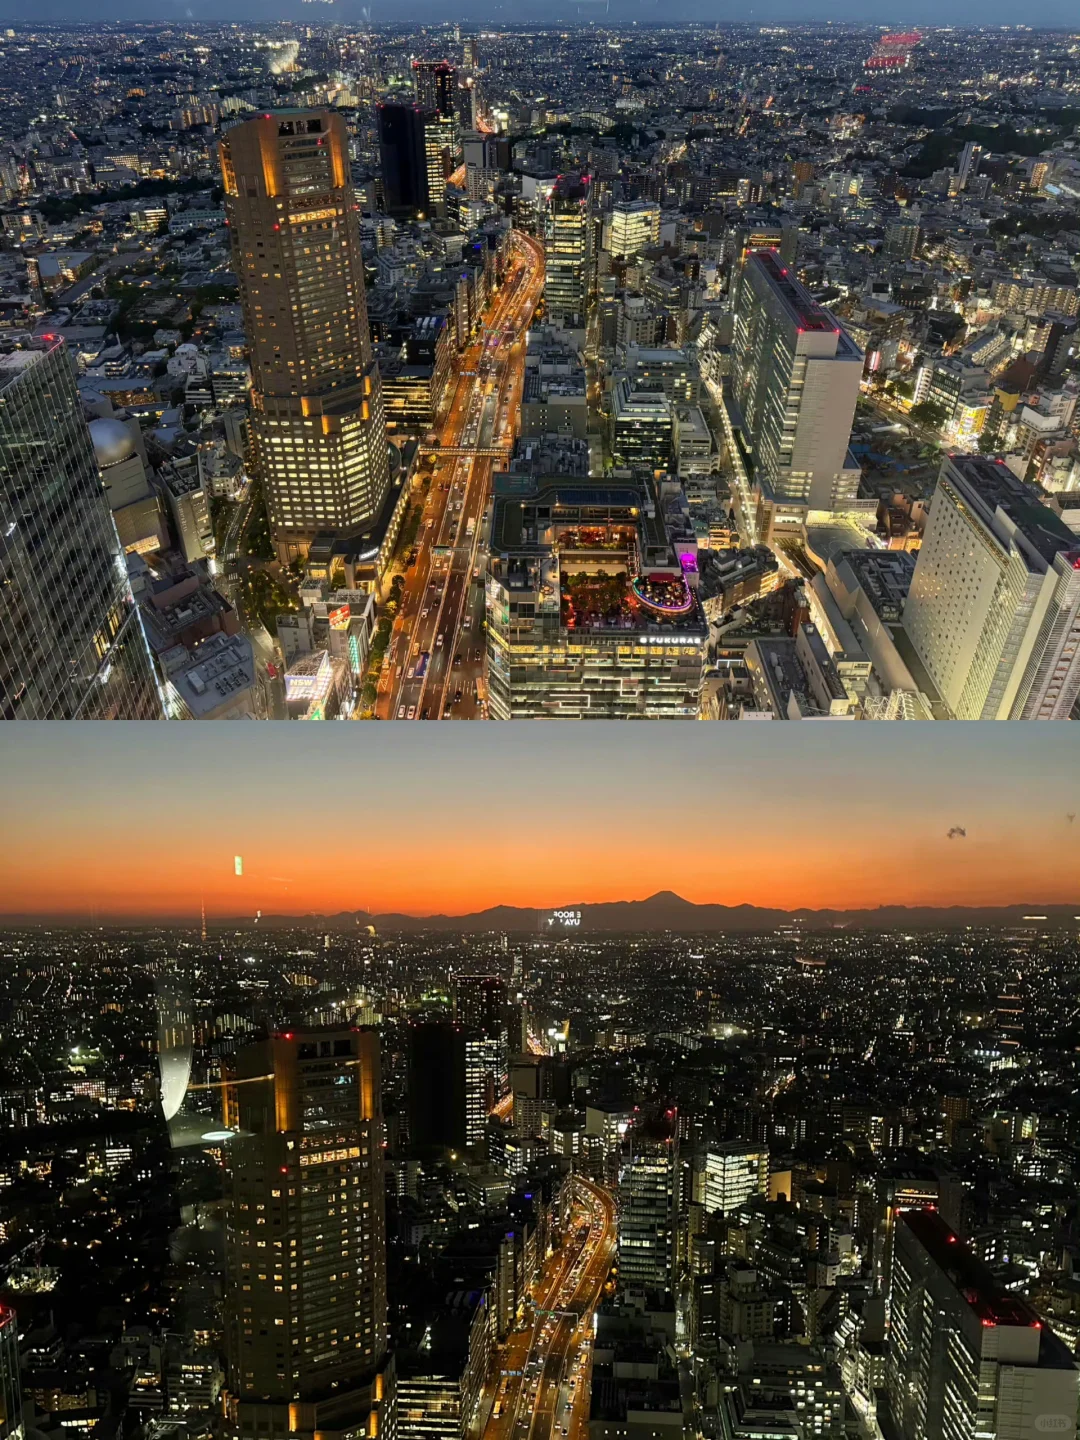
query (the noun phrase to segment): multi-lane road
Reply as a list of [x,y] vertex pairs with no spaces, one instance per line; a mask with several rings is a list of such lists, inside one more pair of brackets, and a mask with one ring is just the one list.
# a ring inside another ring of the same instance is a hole
[[486,1440],[583,1440],[588,1431],[592,1358],[593,1318],[609,1275],[616,1242],[617,1225],[614,1201],[607,1191],[581,1177],[574,1177],[574,1212],[570,1237],[549,1260],[534,1290],[525,1324],[511,1336],[499,1359],[502,1371],[494,1410],[482,1437]]
[[539,242],[515,230],[512,241],[513,252],[504,283],[485,313],[481,335],[459,356],[456,382],[445,419],[438,432],[434,471],[416,543],[416,560],[405,572],[405,589],[386,654],[375,712],[382,719],[481,719],[485,714],[483,617],[487,530],[494,462],[509,455],[516,434],[524,379],[525,335],[543,287],[543,250]]

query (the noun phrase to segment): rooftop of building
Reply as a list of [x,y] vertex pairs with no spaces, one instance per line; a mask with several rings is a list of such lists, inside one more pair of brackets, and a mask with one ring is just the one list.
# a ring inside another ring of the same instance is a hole
[[255,661],[251,642],[244,636],[218,633],[200,642],[192,651],[190,664],[171,672],[170,680],[195,718],[211,712],[252,686],[255,678]]
[[1080,540],[1056,513],[1040,501],[1036,493],[1022,481],[1001,461],[974,455],[949,454],[941,475],[944,479],[950,470],[963,481],[989,516],[1000,509],[1015,525],[1044,561],[1051,563],[1060,552],[1076,553],[1075,565],[1080,569]]
[[[1034,1309],[1021,1297],[1004,1289],[986,1264],[976,1256],[951,1228],[936,1209],[924,1208],[900,1212],[897,1223],[906,1227],[986,1326],[1011,1326],[1043,1330],[1043,1325]],[[1057,1368],[1073,1364],[1064,1347],[1053,1343],[1056,1338],[1048,1332],[1040,1349],[1039,1364]]]
[[877,613],[883,619],[899,619],[914,574],[915,556],[909,551],[865,549],[861,550],[848,550],[835,557],[836,565],[845,564],[849,567]]
[[830,314],[814,299],[810,293],[789,271],[781,261],[778,250],[770,249],[757,249],[749,252],[745,263],[757,265],[767,278],[773,291],[782,301],[799,329],[806,331],[832,331],[840,333],[841,328]]

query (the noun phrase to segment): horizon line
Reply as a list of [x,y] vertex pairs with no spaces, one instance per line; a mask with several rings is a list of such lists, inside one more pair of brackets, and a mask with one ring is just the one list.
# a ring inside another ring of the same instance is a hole
[[[299,921],[331,920],[345,915],[366,916],[375,919],[399,916],[412,921],[466,920],[499,910],[544,913],[566,910],[606,909],[621,905],[644,905],[661,898],[675,900],[692,909],[714,908],[729,911],[769,911],[787,915],[847,915],[870,916],[883,911],[922,912],[945,914],[957,911],[1003,912],[1020,908],[1050,912],[1080,908],[1080,894],[1076,900],[1039,901],[1028,899],[1014,899],[992,904],[959,900],[948,904],[880,902],[875,905],[850,907],[831,905],[786,907],[780,904],[730,903],[718,900],[692,901],[670,889],[657,891],[641,897],[627,897],[603,901],[562,901],[547,905],[524,905],[498,901],[481,909],[458,912],[391,909],[383,910],[348,906],[332,911],[259,910],[248,922],[254,926],[261,920],[295,919]],[[85,910],[50,912],[0,911],[0,929],[31,925],[54,925],[75,928],[103,928],[128,925],[203,924],[200,905],[190,911],[150,914],[114,914],[93,919]],[[243,914],[206,915],[206,925],[234,925],[246,918]]]

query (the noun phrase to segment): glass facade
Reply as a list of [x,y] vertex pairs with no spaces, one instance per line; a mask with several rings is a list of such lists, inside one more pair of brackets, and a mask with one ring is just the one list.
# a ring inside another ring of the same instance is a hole
[[124,556],[98,473],[94,452],[65,347],[60,341],[46,351],[19,351],[0,358],[0,715],[5,719],[161,719],[163,713],[148,649],[131,592]]

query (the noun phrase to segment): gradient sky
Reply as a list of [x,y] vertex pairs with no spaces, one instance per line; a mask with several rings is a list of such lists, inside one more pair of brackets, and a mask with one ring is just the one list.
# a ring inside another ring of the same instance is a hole
[[[373,23],[551,24],[574,23],[680,23],[684,22],[773,24],[834,21],[899,26],[1014,25],[1020,22],[1037,27],[1075,27],[1075,0],[1044,0],[1033,13],[1021,13],[1006,0],[910,0],[870,11],[863,0],[754,0],[749,5],[731,0],[622,0],[531,0],[523,6],[518,0],[399,0],[338,0],[325,4],[305,4],[298,0],[166,0],[40,0],[33,10],[33,24],[91,23],[104,21],[166,23],[187,19],[206,23],[237,22],[266,23],[285,18],[317,24],[359,24],[369,14]],[[0,0],[0,19],[28,24],[28,12],[23,0]]]
[[[844,908],[883,904],[1074,903],[1080,895],[1080,729],[1067,724],[821,724],[665,725],[548,724],[6,725],[0,737],[0,914],[116,917],[197,915],[203,897],[210,916],[344,910],[464,913],[498,903],[537,906],[641,898],[668,888],[694,901]],[[233,855],[244,856],[244,877],[234,876]],[[964,826],[968,838],[946,839],[952,826]]]

